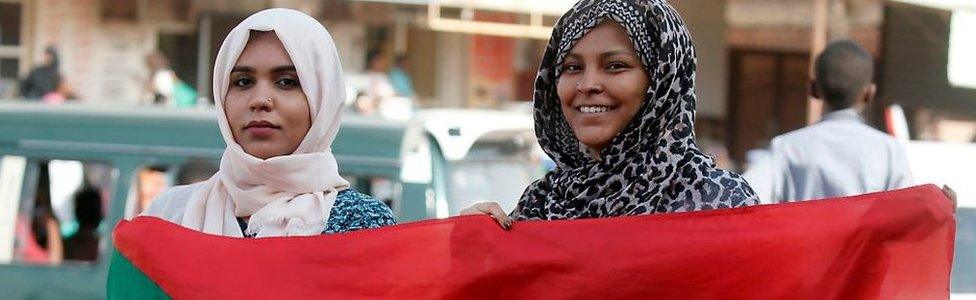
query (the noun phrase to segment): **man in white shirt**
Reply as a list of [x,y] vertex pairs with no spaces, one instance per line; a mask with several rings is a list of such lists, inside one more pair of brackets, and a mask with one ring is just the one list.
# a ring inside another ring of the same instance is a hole
[[772,140],[768,159],[746,173],[746,179],[756,187],[761,187],[758,191],[764,203],[777,203],[847,196],[896,189],[913,185],[913,180],[903,145],[892,137],[865,124],[861,114],[872,101],[876,92],[876,86],[872,83],[873,61],[870,55],[854,42],[845,40],[830,44],[816,60],[815,78],[811,83],[811,96],[824,101],[824,115],[820,122],[801,129],[778,136]]

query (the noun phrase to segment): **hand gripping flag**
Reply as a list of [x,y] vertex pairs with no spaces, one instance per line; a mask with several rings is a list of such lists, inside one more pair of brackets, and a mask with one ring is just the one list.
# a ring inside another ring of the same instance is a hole
[[390,299],[475,299],[479,298],[558,299],[947,299],[955,229],[953,206],[936,186],[929,186],[844,198],[722,210],[629,217],[516,223],[510,231],[503,230],[487,216],[469,216],[419,222],[342,234],[303,237],[244,239],[203,234],[157,218],[141,217],[119,223],[113,235],[120,254],[112,266],[109,295],[164,295],[179,299],[273,298]]

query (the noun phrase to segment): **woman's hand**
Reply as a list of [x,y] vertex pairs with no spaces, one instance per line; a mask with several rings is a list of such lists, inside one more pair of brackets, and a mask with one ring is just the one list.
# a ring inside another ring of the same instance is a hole
[[958,210],[958,206],[957,197],[956,193],[947,185],[944,185],[942,189],[942,190],[946,196],[950,199],[953,204],[954,212]]
[[464,210],[460,211],[459,215],[467,215],[486,214],[492,216],[499,224],[502,228],[507,230],[510,229],[513,221],[508,216],[502,209],[498,203],[492,202],[480,202],[472,205]]

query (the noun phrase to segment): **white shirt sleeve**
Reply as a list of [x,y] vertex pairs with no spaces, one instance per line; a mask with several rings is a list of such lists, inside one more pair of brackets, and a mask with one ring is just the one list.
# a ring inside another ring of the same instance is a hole
[[766,153],[751,163],[749,167],[742,175],[756,193],[760,200],[760,204],[770,204],[774,203],[774,176],[772,158],[769,152]]
[[770,144],[770,176],[771,184],[769,200],[770,203],[780,203],[789,202],[798,199],[791,199],[794,188],[789,162],[783,140],[779,138],[774,138]]
[[889,163],[890,167],[887,190],[899,189],[914,185],[914,179],[911,171],[904,144],[900,142],[896,142],[892,144],[892,151],[891,160]]

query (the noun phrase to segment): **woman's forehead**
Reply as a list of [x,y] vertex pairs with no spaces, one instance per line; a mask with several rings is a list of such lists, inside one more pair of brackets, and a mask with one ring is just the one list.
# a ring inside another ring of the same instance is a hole
[[282,42],[278,38],[273,31],[252,31],[249,39],[234,67],[270,68],[294,65]]
[[627,50],[634,51],[634,46],[623,27],[615,22],[603,23],[587,32],[573,47],[570,51],[582,50],[584,49],[593,50],[613,48],[622,48],[617,50]]
[[569,56],[596,55],[602,55],[602,56],[623,54],[636,55],[636,51],[633,43],[623,27],[619,23],[612,21],[604,21],[589,31],[578,40],[569,51]]

